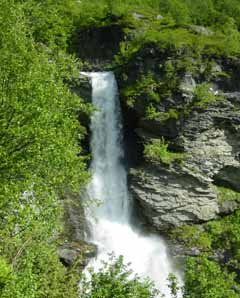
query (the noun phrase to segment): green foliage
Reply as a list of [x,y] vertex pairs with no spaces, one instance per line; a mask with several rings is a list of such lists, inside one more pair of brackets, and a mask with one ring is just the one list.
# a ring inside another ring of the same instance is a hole
[[7,298],[16,297],[20,298],[31,297],[36,297],[40,298],[47,297],[60,298],[69,297],[78,298],[78,276],[74,270],[68,271],[59,261],[56,251],[56,247],[36,241],[37,237],[29,239],[28,243],[24,243],[25,246],[20,247],[16,255],[13,260],[13,269],[7,277],[4,288],[1,289],[1,298]]
[[240,244],[240,230],[239,226],[240,218],[240,214],[238,210],[235,214],[221,218],[222,219],[212,221],[201,226],[195,225],[187,225],[180,227],[176,229],[172,232],[172,237],[177,239],[183,242],[186,246],[191,247],[196,247],[203,251],[207,251],[211,253],[215,250],[219,249],[222,250],[226,250],[232,253],[233,257],[238,254],[238,247]]
[[178,153],[169,151],[168,147],[168,143],[162,138],[161,140],[155,140],[151,142],[153,143],[147,144],[145,146],[144,153],[146,158],[147,158],[153,161],[157,161],[162,163],[166,165],[169,165],[175,162],[181,162],[185,159],[185,154],[183,153]]
[[219,196],[220,201],[224,202],[225,201],[240,201],[240,193],[228,188],[224,187],[217,187],[217,189]]
[[165,112],[158,112],[154,106],[153,105],[149,105],[146,110],[146,118],[149,120],[155,120],[159,121],[164,122],[171,119],[178,120],[180,115],[178,111],[175,109],[169,109],[169,111]]
[[195,88],[194,93],[194,106],[196,106],[202,108],[207,108],[207,106],[219,100],[221,100],[224,98],[214,93],[213,88],[212,90],[211,84],[206,83],[202,83]]
[[144,102],[153,102],[157,103],[161,100],[158,93],[158,89],[159,85],[157,81],[153,76],[151,73],[150,73],[145,76],[140,77],[140,78],[135,84],[130,86],[123,91],[123,95],[127,98],[127,102],[128,106],[132,107],[138,99],[138,103],[141,98],[143,102],[141,104],[145,105],[144,104]]
[[146,118],[150,120],[160,119],[158,118],[161,116],[161,112],[158,112],[155,107],[151,104],[147,107],[146,112]]
[[[160,49],[177,50],[176,51],[190,49],[196,56],[200,54],[220,56],[240,55],[240,34],[238,30],[240,26],[240,20],[238,12],[240,11],[240,5],[237,0],[226,0],[222,1],[212,0],[197,0],[193,2],[189,0],[148,0],[144,1],[134,0],[129,1],[125,0],[108,1],[110,0],[90,1],[84,0],[79,3],[78,12],[78,24],[81,26],[101,26],[113,21],[123,23],[128,37],[121,50],[121,57],[117,56],[116,63],[121,64],[132,58],[132,54],[141,49],[145,44],[152,43],[157,44]],[[207,26],[211,28],[212,34],[198,33],[191,29],[193,24]],[[142,17],[138,18],[134,17],[134,13],[139,13]]]
[[[136,54],[139,51],[143,48],[154,44],[156,48],[163,52],[163,51],[172,53],[181,54],[181,60],[186,52],[193,57],[197,58],[202,55],[213,56],[218,56],[220,57],[225,56],[230,57],[234,55],[240,56],[240,34],[233,20],[231,19],[227,20],[225,24],[221,25],[217,28],[212,29],[211,33],[202,34],[194,31],[192,26],[185,25],[183,26],[177,25],[170,17],[159,21],[146,21],[147,25],[144,23],[137,23],[135,30],[132,29],[125,32],[130,35],[128,40],[123,42],[120,53],[116,56],[116,64],[127,64]],[[140,25],[141,30],[137,30]],[[203,29],[204,30],[210,30],[208,29]]]
[[74,27],[74,23],[77,21],[77,17],[80,11],[79,9],[79,5],[76,1],[60,0],[62,1],[47,0],[40,2],[36,0],[30,0],[26,1],[23,1],[23,5],[22,5],[27,24],[31,28],[32,34],[35,40],[42,43],[47,44],[53,48],[55,44],[62,49],[66,48]]
[[204,225],[203,228],[202,232],[203,232],[208,235],[211,239],[211,246],[212,250],[220,248],[221,249],[225,249],[230,251],[234,254],[236,253],[239,242],[240,244],[239,231],[240,231],[239,226],[240,214],[238,210],[235,214],[210,222]]
[[211,235],[205,231],[204,230],[204,229],[199,226],[195,225],[185,225],[174,229],[171,233],[171,237],[180,241],[184,243],[185,246],[190,248],[192,247],[196,247],[202,251],[208,251],[211,249],[212,243]]
[[176,298],[179,297],[179,293],[181,289],[180,289],[177,278],[176,277],[174,274],[169,274],[168,279],[168,283],[169,281],[168,287],[170,288],[171,292],[172,298]]
[[0,259],[0,292],[3,291],[4,288],[11,278],[12,269],[11,268],[7,263],[5,259],[1,258]]
[[67,15],[63,18],[59,18],[60,14],[59,2],[48,1],[43,5],[34,1],[9,1],[3,0],[0,4],[0,96],[1,102],[0,119],[0,218],[0,250],[1,254],[0,265],[0,296],[5,298],[66,297],[77,297],[77,280],[62,265],[57,256],[56,238],[60,231],[61,224],[59,220],[62,215],[59,198],[67,189],[78,192],[87,180],[88,175],[85,169],[85,162],[79,144],[85,133],[85,129],[79,124],[78,117],[80,112],[88,112],[88,108],[81,99],[72,93],[67,83],[78,76],[79,70],[75,59],[64,51],[67,46],[67,37],[69,33],[64,24],[68,24]]
[[177,89],[178,81],[176,74],[176,70],[175,66],[171,61],[167,61],[163,68],[164,73],[164,77],[160,78],[156,77],[152,72],[142,75],[132,84],[130,84],[122,90],[122,95],[125,99],[126,103],[129,107],[140,107],[139,111],[140,110],[145,112],[145,117],[150,120],[156,119],[159,121],[165,121],[169,119],[173,119],[177,120],[180,115],[177,110],[173,108],[169,108],[166,112],[158,112],[159,104],[161,104],[166,97],[171,96],[173,92]]
[[[201,253],[200,257],[196,258],[190,258],[187,264],[185,280],[185,293],[184,297],[188,298],[201,297],[212,297],[216,298],[227,297],[238,297],[239,293],[233,289],[239,289],[238,275],[240,266],[240,253],[239,249],[240,245],[240,228],[239,224],[240,220],[240,213],[238,210],[235,214],[207,223],[201,226],[196,225],[179,227],[174,231],[172,233],[172,237],[183,243],[186,247],[194,247],[199,249]],[[224,262],[221,267],[216,262],[211,260],[216,258],[216,252],[227,254],[229,259]],[[223,289],[219,289],[218,285],[222,285]]]
[[227,250],[232,252],[233,257],[233,259],[236,255],[239,262],[240,260],[238,256],[238,251],[240,243],[240,229],[239,225],[240,219],[240,213],[238,210],[236,213],[230,216],[228,216],[220,220],[215,221],[211,222],[206,225],[206,230],[211,236],[213,240],[212,247],[213,249],[220,248]]
[[189,258],[187,265],[185,279],[185,290],[184,297],[187,298],[227,298],[235,298],[239,297],[239,293],[234,290],[235,286],[235,280],[234,282],[235,275],[225,271],[221,268],[219,264],[204,257],[198,258]]
[[143,1],[139,0],[93,0],[90,2],[86,0],[82,0],[80,4],[80,10],[82,15],[82,19],[86,21],[90,17],[94,20],[109,12],[115,15],[125,15],[134,12],[146,14],[146,15],[151,14],[155,16],[159,14],[163,15],[166,18],[170,16],[178,24],[184,24],[189,23],[207,26],[224,24],[228,18],[232,18],[239,28],[240,22],[239,14],[240,10],[240,5],[238,0],[226,0],[222,1],[216,0],[198,0],[194,1],[188,0],[147,0]]
[[146,279],[142,279],[134,274],[129,268],[129,266],[124,264],[122,257],[116,258],[112,257],[108,263],[104,263],[101,269],[96,272],[90,269],[90,278],[82,277],[81,288],[80,292],[82,298],[123,298],[152,298],[157,297],[158,292],[150,281]]

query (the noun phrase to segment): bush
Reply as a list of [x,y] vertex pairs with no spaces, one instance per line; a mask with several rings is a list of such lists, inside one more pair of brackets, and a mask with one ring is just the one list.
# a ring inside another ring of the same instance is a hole
[[160,139],[162,140],[155,140],[151,142],[153,143],[147,144],[145,146],[144,153],[146,158],[148,158],[153,161],[157,161],[162,163],[166,165],[169,165],[174,162],[181,162],[185,159],[185,155],[184,153],[180,153],[172,152],[168,150],[168,143],[165,142],[164,138]]
[[219,100],[223,100],[223,97],[216,94],[214,92],[212,88],[211,84],[206,83],[202,83],[197,86],[194,92],[194,106],[197,106],[201,108],[207,108],[208,106],[209,105]]
[[235,275],[225,271],[221,268],[219,264],[204,257],[198,258],[190,258],[187,263],[186,273],[185,280],[185,289],[184,298],[233,298],[238,298],[239,294],[234,289],[236,285],[234,279]]
[[123,261],[123,257],[116,258],[111,256],[109,263],[104,263],[101,269],[96,272],[91,269],[89,278],[83,277],[81,282],[80,291],[81,298],[145,298],[157,298],[158,292],[154,287],[152,282],[147,279],[142,279],[136,275],[130,270],[128,265],[125,265]]

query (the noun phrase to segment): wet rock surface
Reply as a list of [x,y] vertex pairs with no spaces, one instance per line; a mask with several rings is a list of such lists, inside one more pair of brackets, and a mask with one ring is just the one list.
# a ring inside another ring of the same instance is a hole
[[63,264],[67,267],[76,266],[80,269],[84,268],[88,263],[91,258],[96,256],[97,252],[97,246],[84,240],[85,238],[85,233],[88,231],[84,209],[82,205],[82,199],[80,194],[69,192],[66,191],[64,197],[62,198],[62,202],[64,210],[64,228],[60,238],[60,242],[62,243],[59,247],[58,252],[59,258]]
[[58,253],[60,260],[66,267],[70,267],[74,265],[78,261],[80,266],[82,267],[86,266],[90,258],[95,257],[97,253],[97,248],[94,244],[83,241],[79,241],[77,242],[65,243],[59,248]]

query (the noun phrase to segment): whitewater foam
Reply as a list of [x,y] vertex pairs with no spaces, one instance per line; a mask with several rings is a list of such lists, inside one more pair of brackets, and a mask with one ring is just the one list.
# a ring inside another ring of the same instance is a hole
[[109,254],[113,252],[116,256],[122,255],[126,263],[131,263],[131,268],[141,276],[151,278],[163,294],[167,297],[171,297],[169,289],[167,286],[167,280],[169,273],[173,273],[180,279],[179,272],[175,270],[169,258],[167,246],[165,242],[161,237],[151,234],[145,235],[139,232],[130,224],[131,210],[131,202],[127,187],[127,173],[124,167],[123,162],[124,155],[122,143],[122,130],[121,111],[118,96],[118,89],[114,74],[111,72],[96,72],[92,73],[84,73],[91,78],[92,86],[92,101],[96,109],[91,120],[91,142],[92,160],[91,164],[92,180],[87,189],[88,197],[102,202],[99,206],[95,206],[91,211],[92,217],[88,215],[91,233],[89,240],[98,245],[98,256],[90,262],[89,266],[93,266],[96,270],[101,267],[102,260],[108,260]]

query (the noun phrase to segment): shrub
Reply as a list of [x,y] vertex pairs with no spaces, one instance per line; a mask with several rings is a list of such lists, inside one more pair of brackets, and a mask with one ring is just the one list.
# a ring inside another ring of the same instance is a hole
[[87,278],[83,276],[81,283],[80,290],[81,298],[145,298],[153,298],[157,297],[158,291],[154,287],[153,283],[147,279],[142,279],[138,276],[133,274],[129,267],[129,265],[125,265],[123,261],[123,257],[116,258],[112,256],[109,262],[104,262],[102,266],[99,271],[95,272],[93,269],[89,271],[91,275]]
[[186,156],[184,153],[178,153],[169,151],[168,146],[169,146],[164,139],[163,137],[161,140],[155,140],[151,142],[153,143],[147,144],[145,146],[144,153],[146,158],[148,158],[153,161],[157,161],[162,163],[166,165],[169,165],[174,162],[182,162]]

